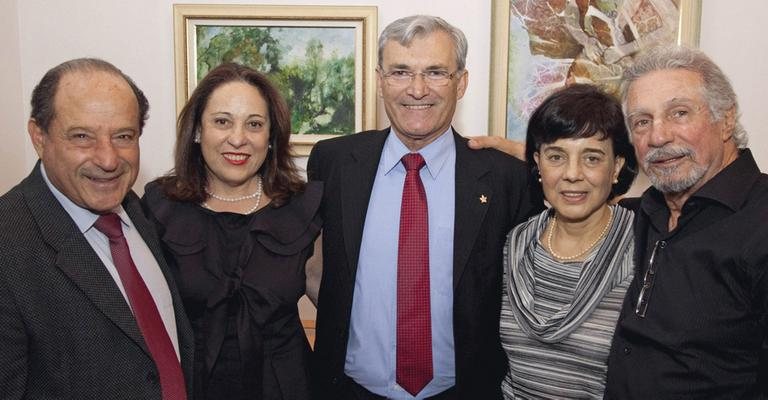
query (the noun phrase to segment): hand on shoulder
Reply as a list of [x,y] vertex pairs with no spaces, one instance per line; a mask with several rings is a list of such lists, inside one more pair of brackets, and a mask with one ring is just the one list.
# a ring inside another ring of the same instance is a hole
[[525,143],[509,140],[505,138],[497,136],[480,136],[469,138],[468,146],[473,149],[493,148],[513,156],[521,160],[525,160]]

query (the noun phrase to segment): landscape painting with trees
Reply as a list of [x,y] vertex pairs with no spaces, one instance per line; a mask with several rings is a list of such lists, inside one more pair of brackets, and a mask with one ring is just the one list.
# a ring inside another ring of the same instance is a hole
[[224,62],[237,62],[254,68],[266,74],[279,86],[291,109],[293,131],[297,134],[349,134],[355,132],[355,30],[349,27],[248,26],[197,25],[196,33],[196,78],[198,82],[211,69]]

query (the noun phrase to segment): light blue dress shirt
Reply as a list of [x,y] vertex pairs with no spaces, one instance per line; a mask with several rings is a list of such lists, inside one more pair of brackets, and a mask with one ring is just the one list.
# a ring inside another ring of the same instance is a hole
[[453,323],[453,253],[455,198],[455,170],[456,152],[452,128],[419,151],[427,163],[419,172],[426,192],[428,205],[431,327],[432,333],[433,379],[415,398],[398,385],[395,378],[396,356],[396,329],[397,265],[399,227],[402,193],[406,172],[400,160],[409,151],[392,130],[385,142],[372,190],[364,226],[355,284],[345,367],[346,374],[371,392],[393,399],[424,399],[446,390],[455,385],[455,365]]

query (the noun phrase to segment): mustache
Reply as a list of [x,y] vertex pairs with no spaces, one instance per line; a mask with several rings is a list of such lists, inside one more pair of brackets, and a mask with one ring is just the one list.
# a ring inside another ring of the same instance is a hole
[[648,164],[659,161],[673,158],[684,157],[694,158],[695,154],[693,150],[688,147],[668,145],[663,147],[651,149],[645,156],[643,160],[645,164]]
[[121,164],[119,167],[114,170],[110,171],[105,171],[95,166],[81,169],[81,174],[91,179],[104,180],[109,180],[117,178],[121,176],[126,173],[128,169],[125,165]]

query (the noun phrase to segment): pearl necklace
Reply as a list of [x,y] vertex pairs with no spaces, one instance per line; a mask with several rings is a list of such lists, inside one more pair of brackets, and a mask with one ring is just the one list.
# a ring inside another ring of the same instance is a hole
[[559,260],[572,260],[580,258],[590,250],[605,236],[609,229],[613,216],[613,210],[609,208],[610,212],[608,220],[601,232],[599,236],[582,251],[576,255],[570,256],[562,256],[556,253],[553,248],[552,243],[553,232],[555,231],[557,224],[557,215],[555,212],[552,218],[552,224],[547,236],[547,246],[550,253],[555,258]]
[[[238,197],[234,197],[230,198],[217,195],[209,191],[208,188],[205,188],[205,192],[210,196],[215,199],[226,202],[237,202],[249,199],[255,198],[256,200],[255,205],[243,214],[250,214],[257,210],[260,204],[263,191],[262,188],[262,181],[261,177],[257,175],[257,190],[253,193],[249,195]],[[200,204],[205,208],[215,211],[204,201]]]

